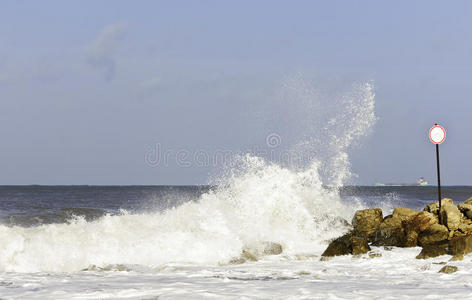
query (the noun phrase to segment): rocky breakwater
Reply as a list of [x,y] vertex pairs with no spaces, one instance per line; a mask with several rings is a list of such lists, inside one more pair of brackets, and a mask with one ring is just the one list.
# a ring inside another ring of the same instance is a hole
[[[472,252],[472,198],[456,206],[452,199],[443,198],[440,212],[439,203],[435,202],[428,205],[421,211],[400,207],[395,208],[392,214],[384,217],[381,208],[366,209],[357,211],[352,220],[352,230],[340,237],[332,241],[322,255],[324,257],[352,254],[362,254],[370,251],[370,246],[422,247],[422,252],[415,258],[424,259],[446,254],[454,255],[452,260],[461,260],[464,254]],[[441,223],[438,221],[441,216]]]

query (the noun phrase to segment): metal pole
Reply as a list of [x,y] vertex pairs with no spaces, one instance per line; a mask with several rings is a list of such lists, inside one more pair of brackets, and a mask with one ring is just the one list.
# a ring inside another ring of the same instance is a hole
[[439,152],[439,146],[440,145],[436,144],[436,151],[437,169],[438,188],[438,193],[439,211],[438,215],[439,219],[439,224],[442,224],[441,211],[441,190],[440,175],[440,171]]

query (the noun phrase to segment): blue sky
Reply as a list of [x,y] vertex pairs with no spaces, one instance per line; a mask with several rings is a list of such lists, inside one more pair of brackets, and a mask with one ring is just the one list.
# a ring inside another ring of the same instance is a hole
[[[290,113],[293,108],[270,105],[284,78],[299,74],[328,89],[343,89],[360,82],[373,81],[375,85],[377,123],[372,134],[350,153],[353,171],[358,174],[355,183],[368,184],[375,182],[411,182],[422,176],[431,181],[435,179],[434,148],[427,140],[427,131],[434,122],[441,122],[448,131],[447,141],[441,147],[444,184],[472,184],[470,125],[472,78],[472,5],[466,1],[196,1],[1,1],[0,18],[0,133],[2,140],[0,151],[0,184],[205,184],[215,171],[213,166],[150,165],[145,156],[158,146],[165,150],[212,153],[217,150],[242,151],[265,145],[265,138],[278,127],[265,119],[268,115]],[[282,141],[290,141],[289,133],[300,128],[296,123],[284,125]]]

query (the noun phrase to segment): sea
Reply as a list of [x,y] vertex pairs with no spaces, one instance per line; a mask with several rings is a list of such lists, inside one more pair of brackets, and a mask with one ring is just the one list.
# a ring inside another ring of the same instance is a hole
[[[372,247],[372,252],[381,256],[372,258],[368,255],[335,257],[325,261],[319,259],[329,240],[348,230],[338,219],[350,220],[357,208],[380,207],[386,217],[396,205],[420,210],[437,199],[437,188],[432,186],[349,186],[338,189],[327,188],[314,194],[302,189],[299,194],[264,195],[254,191],[248,194],[243,190],[206,186],[0,186],[0,299],[399,299],[440,299],[464,298],[472,295],[472,260],[467,255],[464,261],[448,263],[460,267],[454,275],[437,273],[449,259],[448,255],[426,260],[415,259],[421,248],[396,248]],[[242,249],[256,249],[262,241],[282,244],[283,252],[277,255],[262,255],[255,261],[232,263],[233,258],[240,257]],[[472,196],[472,186],[447,186],[442,188],[443,196],[460,203]],[[276,192],[288,188],[293,192],[289,182],[272,187]]]
[[[350,255],[321,260],[321,255],[331,240],[347,232],[354,213],[359,209],[379,207],[387,217],[397,205],[422,210],[424,206],[437,200],[436,188],[427,186],[363,187],[350,184],[355,176],[349,158],[352,151],[362,151],[362,140],[372,132],[376,121],[374,88],[371,82],[354,84],[352,88],[327,95],[323,94],[310,82],[302,78],[287,80],[275,105],[281,105],[292,113],[282,115],[290,118],[279,124],[295,122],[298,129],[287,132],[273,130],[266,140],[268,156],[248,152],[237,154],[207,186],[0,186],[0,299],[312,299],[472,299],[472,261],[469,255],[462,261],[449,262],[450,256],[446,255],[426,260],[415,259],[421,248],[372,247],[372,253],[354,256]],[[448,186],[442,188],[443,196],[452,198],[457,205],[472,196],[472,187]],[[438,273],[445,263],[458,267],[458,271],[451,274]],[[268,245],[279,245],[278,250],[269,255],[264,251]],[[409,177],[416,167],[412,163],[411,170],[405,170],[405,178]]]

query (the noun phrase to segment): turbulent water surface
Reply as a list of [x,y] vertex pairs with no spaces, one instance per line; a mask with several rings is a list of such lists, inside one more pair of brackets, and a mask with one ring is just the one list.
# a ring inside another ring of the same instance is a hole
[[[371,259],[368,255],[336,257],[326,261],[320,261],[320,255],[330,240],[348,231],[345,220],[350,220],[357,209],[368,207],[381,207],[387,215],[398,205],[419,209],[435,199],[435,188],[429,187],[344,187],[352,177],[348,152],[370,132],[376,120],[373,88],[370,83],[355,85],[352,89],[325,97],[303,78],[296,77],[283,86],[279,104],[297,113],[289,122],[300,122],[297,132],[290,132],[285,136],[292,136],[292,146],[283,150],[297,158],[302,156],[304,163],[294,165],[248,154],[234,158],[236,163],[211,187],[93,187],[55,187],[33,186],[0,187],[0,299],[202,299],[213,298],[242,299],[345,299],[450,298],[469,296],[472,283],[471,260],[455,262],[460,271],[451,275],[437,274],[445,257],[427,260],[415,260],[419,248],[393,249],[373,248],[383,256]],[[472,196],[472,189],[468,187],[450,187],[444,189],[444,194],[459,202]],[[267,242],[279,243],[283,248],[282,254],[268,256],[260,255],[262,245]],[[242,251],[252,253],[254,259],[241,263]]]
[[[393,298],[397,295],[414,298],[425,292],[444,297],[467,295],[472,284],[472,261],[454,262],[461,270],[453,275],[440,275],[436,272],[442,267],[438,262],[448,260],[448,256],[427,260],[415,260],[420,248],[386,250],[382,248],[372,248],[383,257],[339,257],[324,261],[319,260],[328,240],[347,230],[337,218],[350,219],[355,210],[362,207],[382,207],[386,215],[397,205],[419,209],[436,198],[435,187],[345,187],[336,192],[331,189],[316,191],[303,188],[296,194],[285,194],[279,190],[287,187],[293,193],[293,184],[302,186],[303,182],[279,182],[274,194],[264,197],[256,191],[248,193],[235,187],[221,190],[215,187],[185,186],[133,186],[127,187],[63,186],[18,186],[0,187],[1,220],[0,231],[0,294],[2,299],[48,298],[93,299],[139,299],[208,298],[212,297],[261,299],[293,297],[302,299],[325,298]],[[260,241],[273,241],[283,245],[285,251],[281,255],[259,257],[258,261],[235,264],[229,263],[244,249],[255,248]],[[472,196],[472,187],[444,187],[444,195],[460,202]],[[264,175],[260,173],[259,184],[263,184]],[[441,286],[434,284],[436,280],[441,280]]]

